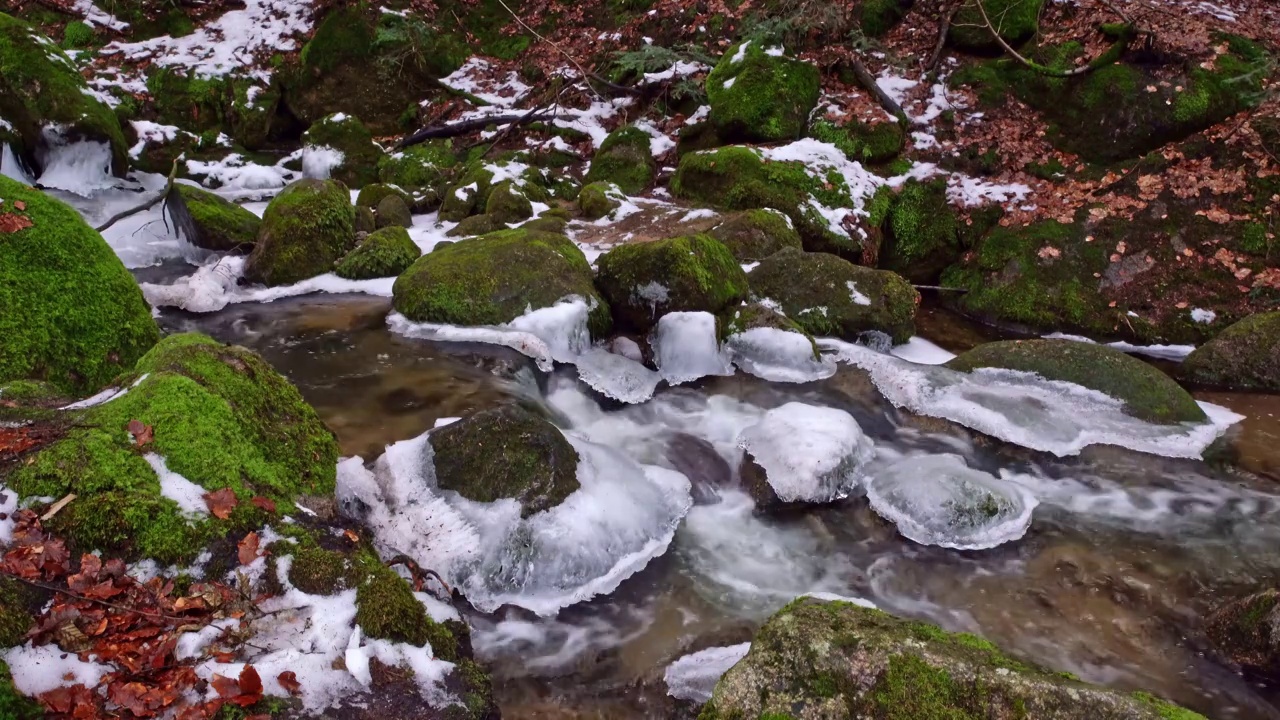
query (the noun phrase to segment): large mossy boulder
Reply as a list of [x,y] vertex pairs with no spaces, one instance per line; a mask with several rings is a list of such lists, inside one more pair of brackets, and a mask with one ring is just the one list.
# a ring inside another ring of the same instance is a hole
[[947,632],[933,625],[906,620],[848,602],[800,598],[778,612],[758,632],[747,655],[723,676],[698,718],[702,720],[729,720],[733,718],[796,718],[834,720],[873,718],[881,720],[960,720],[998,718],[1035,718],[1049,720],[1206,720],[1201,716],[1143,693],[1126,694],[1083,683],[1070,675],[1038,667],[1006,655],[990,642],[974,635]]
[[1001,47],[983,20],[983,10],[991,23],[998,32],[1000,38],[1011,45],[1017,46],[1032,37],[1038,29],[1039,16],[1044,4],[1044,0],[968,0],[960,7],[949,28],[948,41],[959,49],[977,52],[999,52]]
[[0,383],[24,379],[45,380],[70,395],[93,393],[121,372],[129,368],[159,340],[159,330],[136,282],[106,242],[69,205],[0,175]]
[[[77,413],[65,437],[35,454],[3,480],[22,497],[78,495],[50,524],[52,530],[72,540],[83,551],[98,549],[170,563],[191,559],[208,541],[232,528],[259,528],[265,517],[249,500],[257,495],[271,499],[286,514],[299,494],[330,494],[334,489],[337,448],[336,439],[294,387],[257,354],[243,348],[223,345],[201,334],[181,334],[164,339],[115,382],[128,392]],[[225,521],[198,508],[181,507],[163,484],[177,482],[159,472],[163,468],[210,492],[228,488],[240,502]]]
[[789,217],[774,208],[748,210],[731,216],[710,230],[708,234],[725,245],[739,263],[751,263],[760,261],[778,251],[788,247],[802,249],[802,242]]
[[893,201],[887,216],[879,259],[879,266],[897,273],[916,283],[929,284],[934,283],[942,271],[958,259],[962,250],[959,239],[959,221],[947,198],[945,178],[928,182],[908,181]]
[[437,485],[442,489],[455,491],[472,501],[489,503],[504,499],[514,499],[520,503],[522,517],[553,508],[579,488],[577,476],[578,454],[559,429],[543,418],[519,406],[505,406],[474,414],[433,431],[429,437],[433,453],[432,461]]
[[767,48],[759,42],[745,41],[728,49],[707,78],[706,87],[710,108],[710,118],[720,137],[731,142],[776,142],[799,138],[805,130],[809,114],[817,103],[820,92],[820,73],[815,65],[784,56],[781,48]]
[[586,183],[609,182],[617,186],[626,194],[635,195],[646,189],[653,181],[658,170],[650,148],[651,135],[631,124],[610,133],[594,156],[585,179]]
[[[151,67],[146,82],[152,113],[161,124],[178,126],[188,133],[209,138],[230,136],[231,140],[249,150],[258,150],[266,145],[276,119],[280,98],[279,88],[274,84],[245,73],[233,72],[226,75],[210,76],[180,67]],[[156,172],[168,172],[167,165]]]
[[335,267],[335,272],[339,277],[356,280],[398,276],[410,267],[421,255],[421,250],[412,240],[403,227],[390,226],[369,234],[358,246],[344,257]]
[[787,248],[768,257],[748,274],[751,292],[757,299],[775,302],[785,315],[814,336],[835,336],[851,340],[867,330],[887,333],[897,343],[905,342],[915,333],[914,317],[919,298],[917,291],[900,276],[892,272],[861,267],[831,254],[813,253]]
[[385,152],[373,141],[373,136],[357,116],[337,113],[325,117],[311,126],[302,137],[304,153],[311,152],[325,153],[336,152],[341,154],[341,162],[329,169],[329,176],[356,190],[379,181],[378,166]]
[[593,285],[591,267],[582,252],[564,235],[521,229],[500,231],[439,247],[420,258],[395,281],[392,300],[396,310],[413,321],[473,326],[506,324],[529,311],[549,307],[564,299],[575,296],[584,300],[591,306],[588,322],[592,336],[603,337],[612,324],[608,306]]
[[1259,592],[1224,603],[1205,618],[1205,631],[1216,655],[1222,659],[1253,674],[1272,680],[1280,678],[1280,590],[1267,589]]
[[808,131],[808,136],[821,141],[831,143],[841,150],[848,159],[858,162],[874,164],[887,162],[897,156],[903,149],[907,135],[903,124],[892,119],[883,119],[873,123],[852,118],[840,124],[824,119],[813,122]]
[[1131,356],[1100,344],[1056,339],[987,342],[947,362],[948,368],[968,373],[981,368],[999,368],[1038,374],[1048,380],[1070,382],[1100,392],[1123,402],[1127,414],[1149,422],[1166,424],[1203,421],[1206,415],[1190,395],[1171,378],[1154,367]]
[[219,252],[238,250],[248,251],[254,246],[261,223],[261,219],[248,210],[226,199],[197,187],[181,183],[175,183],[166,200],[166,209],[185,239],[198,248]]
[[351,202],[349,190],[342,183],[332,180],[300,180],[286,187],[268,206],[264,214],[255,246],[246,263],[244,276],[247,280],[273,286],[290,284],[331,271],[335,262],[355,246],[355,209]]
[[1280,312],[1268,312],[1251,315],[1230,326],[1205,345],[1198,348],[1185,359],[1181,367],[1182,377],[1191,382],[1217,387],[1268,392],[1280,391]]
[[601,181],[588,183],[581,190],[577,199],[579,208],[586,219],[594,220],[608,216],[620,206],[625,197],[620,188],[611,183]]
[[745,300],[748,290],[747,276],[727,248],[709,235],[699,234],[642,243],[625,244],[610,250],[597,260],[597,285],[613,308],[615,316],[624,324],[643,333],[652,327],[662,315],[672,312],[702,312],[718,313],[727,306]]
[[20,19],[0,12],[0,119],[11,125],[21,140],[17,150],[31,166],[42,170],[42,153],[48,141],[46,130],[58,129],[57,133],[66,141],[83,140],[104,143],[110,148],[111,170],[122,177],[129,169],[128,146],[116,115],[109,106],[92,94],[85,80],[68,57],[54,42]]
[[533,209],[531,201],[510,179],[497,184],[490,192],[485,204],[485,213],[499,223],[516,223],[532,217]]
[[375,211],[375,228],[380,229],[390,227],[411,228],[413,224],[411,209],[401,196],[393,194],[384,197],[379,201]]

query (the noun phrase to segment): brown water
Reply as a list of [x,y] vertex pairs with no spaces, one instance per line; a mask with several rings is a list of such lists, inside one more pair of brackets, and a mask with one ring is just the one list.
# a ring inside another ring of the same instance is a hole
[[[1197,396],[1247,415],[1212,453],[1213,463],[1168,459],[1097,446],[1073,458],[1056,458],[999,443],[947,422],[913,416],[888,406],[861,370],[844,368],[827,381],[798,386],[771,384],[742,374],[698,385],[701,394],[725,394],[766,407],[800,399],[847,409],[874,441],[904,452],[961,452],[973,466],[1028,471],[1071,490],[1058,501],[1041,504],[1026,538],[994,549],[967,553],[906,542],[860,498],[809,512],[772,518],[694,508],[710,521],[694,533],[692,513],[668,552],[609,595],[568,609],[552,620],[540,620],[515,609],[473,618],[475,647],[492,668],[503,715],[508,718],[655,718],[687,716],[689,709],[667,698],[661,678],[665,666],[685,652],[746,641],[762,619],[796,593],[817,587],[870,599],[886,610],[981,634],[1024,658],[1122,689],[1154,691],[1214,718],[1280,719],[1274,694],[1207,660],[1198,617],[1224,597],[1280,581],[1280,497],[1271,479],[1280,477],[1280,397],[1208,392]],[[322,296],[240,307],[209,316],[165,315],[166,327],[201,331],[257,350],[296,383],[338,435],[343,452],[373,459],[387,443],[417,436],[442,419],[507,402],[536,400],[549,384],[571,382],[572,370],[540,377],[526,359],[502,348],[442,344],[395,337],[385,330],[386,300],[349,296]],[[920,332],[954,352],[991,336],[939,310],[925,309]]]

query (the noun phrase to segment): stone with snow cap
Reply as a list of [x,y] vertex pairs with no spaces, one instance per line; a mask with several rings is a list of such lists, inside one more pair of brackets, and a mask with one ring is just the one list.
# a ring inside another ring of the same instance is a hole
[[818,101],[820,90],[819,70],[812,64],[786,57],[781,48],[766,47],[759,42],[748,40],[730,48],[708,76],[706,81],[707,95],[711,108],[710,117],[722,137],[731,141],[773,142],[798,138],[804,131],[809,113]]
[[862,467],[874,455],[873,446],[852,416],[843,410],[792,402],[766,412],[759,422],[743,430],[738,437],[738,444],[748,454],[741,470],[744,484],[760,508],[767,509],[800,503],[823,503],[841,499],[853,493],[861,479]]

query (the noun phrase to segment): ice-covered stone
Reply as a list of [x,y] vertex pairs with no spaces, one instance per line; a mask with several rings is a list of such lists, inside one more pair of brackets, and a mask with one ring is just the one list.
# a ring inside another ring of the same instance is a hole
[[787,502],[828,502],[848,496],[859,484],[863,466],[874,454],[871,440],[866,437],[853,417],[843,410],[792,402],[767,412],[758,423],[742,431],[737,441],[758,467],[763,469],[767,482],[780,501]]
[[726,672],[744,657],[750,649],[750,642],[724,647],[713,647],[683,656],[668,666],[664,675],[669,695],[678,699],[700,703],[704,703],[711,699],[715,685]]
[[632,404],[645,402],[652,397],[655,389],[662,378],[660,374],[631,359],[600,348],[594,348],[577,357],[575,361],[580,379],[590,387],[604,395],[621,402]]
[[811,339],[801,333],[768,327],[756,327],[729,336],[725,343],[734,364],[746,372],[769,381],[801,383],[824,379],[833,375],[837,366],[833,360],[815,355],[815,348]]
[[663,378],[673,385],[683,384],[707,376],[725,376],[734,374],[727,354],[721,347],[717,337],[715,316],[706,312],[671,312],[660,318],[651,338],[656,363]]

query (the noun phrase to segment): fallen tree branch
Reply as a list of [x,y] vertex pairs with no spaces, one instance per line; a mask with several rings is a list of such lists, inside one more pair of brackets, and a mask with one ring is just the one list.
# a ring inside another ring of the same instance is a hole
[[881,88],[880,88],[875,79],[856,56],[848,58],[856,78],[861,86],[875,97],[877,101],[886,112],[898,119],[899,123],[905,126],[908,122],[907,115],[900,105]]
[[913,284],[913,288],[920,290],[927,290],[965,293],[969,292],[969,288],[954,287],[931,285],[925,285]]
[[174,184],[180,158],[174,160],[173,165],[165,186],[161,192],[155,197],[142,204],[116,214],[101,225],[95,228],[97,232],[101,233],[121,220],[150,209],[164,200],[168,195]]
[[959,10],[959,6],[955,6],[945,13],[941,19],[938,37],[933,52],[924,67],[926,72],[932,71],[937,65],[941,58],[952,21]]
[[175,624],[180,624],[191,621],[190,618],[177,617],[138,609],[99,599],[87,597],[55,585],[25,578],[19,575],[6,571],[0,570],[0,574],[33,587],[69,597],[77,601],[97,604],[124,612],[131,613],[164,621]]
[[406,137],[396,144],[396,150],[403,149],[430,139],[457,137],[493,125],[525,124],[546,119],[577,119],[577,114],[539,114],[525,113],[520,115],[513,114],[489,116],[423,128]]
[[981,0],[973,1],[980,13],[985,27],[1001,47],[1006,52],[1023,65],[1037,72],[1051,77],[1066,78],[1084,75],[1100,67],[1114,63],[1124,51],[1137,32],[1133,25],[1128,22],[1126,16],[1109,3],[1104,3],[1126,20],[1126,24],[1119,37],[1110,48],[1088,63],[1068,71],[1058,70],[1037,63],[1023,56],[1007,43],[992,23]]

